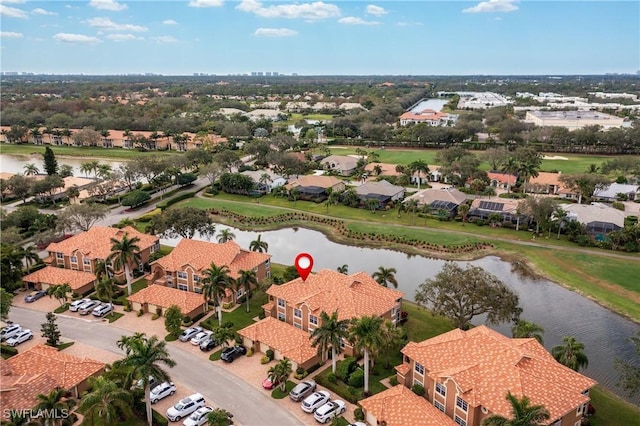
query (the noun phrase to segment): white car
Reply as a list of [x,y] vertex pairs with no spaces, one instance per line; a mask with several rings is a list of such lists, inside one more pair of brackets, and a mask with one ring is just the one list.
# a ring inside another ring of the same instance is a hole
[[314,417],[318,422],[323,423],[328,423],[331,419],[340,415],[346,410],[346,405],[344,401],[340,400],[334,400],[326,403],[315,410]]
[[1,340],[6,340],[11,338],[18,334],[21,330],[22,332],[22,327],[18,324],[11,324],[1,329],[0,334]]
[[327,391],[318,391],[320,392],[315,392],[304,399],[301,405],[302,410],[308,413],[312,413],[318,408],[330,401],[330,393]]
[[193,413],[186,419],[184,420],[183,425],[186,426],[201,426],[207,423],[207,414],[213,410],[213,408],[208,406],[200,408]]
[[213,332],[209,331],[202,331],[198,333],[197,333],[190,341],[192,345],[197,346],[198,346],[203,342],[209,339]]
[[194,337],[199,333],[203,331],[204,330],[200,327],[190,327],[183,331],[179,338],[180,341],[184,342],[188,341]]
[[113,310],[113,308],[112,304],[108,303],[104,303],[94,308],[93,312],[92,310],[93,315],[97,317],[101,317],[105,315]]
[[179,421],[180,419],[185,417],[197,410],[199,408],[205,406],[205,399],[201,394],[197,393],[192,395],[181,400],[173,406],[168,409],[166,414],[168,419],[171,421]]
[[31,330],[27,329],[24,329],[19,332],[13,337],[7,340],[7,344],[12,347],[24,342],[33,338],[33,334]]
[[166,397],[174,394],[176,390],[176,386],[171,382],[164,382],[152,388],[150,392],[150,400],[151,404],[154,404],[160,400]]
[[91,299],[85,298],[84,298],[72,302],[69,307],[69,310],[73,312],[77,312],[82,305],[92,300]]

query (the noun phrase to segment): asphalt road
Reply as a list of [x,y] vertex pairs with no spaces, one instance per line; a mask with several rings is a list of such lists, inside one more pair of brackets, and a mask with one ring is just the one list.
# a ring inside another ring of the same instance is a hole
[[[238,424],[245,426],[274,426],[301,425],[300,421],[270,398],[225,369],[208,361],[204,362],[186,351],[171,345],[167,345],[170,355],[176,362],[176,366],[168,371],[172,379],[185,385],[194,390],[203,394],[208,402],[232,412]],[[130,331],[100,322],[94,322],[59,316],[57,322],[63,337],[122,355],[124,354],[115,344],[122,335],[131,335]],[[11,320],[35,331],[41,330],[40,324],[45,323],[45,313],[13,307],[10,314]]]

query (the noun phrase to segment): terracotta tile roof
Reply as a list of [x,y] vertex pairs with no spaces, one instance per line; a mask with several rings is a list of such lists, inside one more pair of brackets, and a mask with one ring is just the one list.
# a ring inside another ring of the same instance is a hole
[[529,178],[529,183],[533,184],[546,185],[555,185],[561,187],[564,185],[559,181],[560,173],[538,172],[538,176]]
[[389,389],[374,395],[359,402],[359,403],[366,412],[376,418],[379,424],[384,421],[387,426],[456,426],[456,423],[424,398],[417,395],[408,388],[402,385],[397,385]]
[[47,251],[64,253],[66,255],[72,255],[72,253],[79,251],[91,259],[106,259],[111,253],[111,238],[115,238],[119,240],[127,233],[130,238],[137,237],[141,240],[137,243],[141,251],[153,246],[159,240],[157,236],[142,233],[129,226],[122,229],[107,227],[95,226],[87,231],[78,234],[61,242],[51,244],[47,247]]
[[204,298],[201,294],[180,290],[162,285],[151,285],[135,293],[128,297],[129,302],[145,303],[165,308],[167,308],[174,304],[180,307],[181,312],[186,315],[204,304]]
[[581,393],[594,386],[596,382],[556,362],[550,354],[534,339],[510,339],[482,325],[467,331],[457,329],[419,343],[411,342],[402,349],[403,354],[423,365],[428,376],[441,383],[448,379],[453,379],[463,394],[463,398],[472,406],[484,406],[496,415],[511,416],[511,408],[505,397],[508,391],[519,397],[526,396],[530,398],[533,404],[543,404],[549,411],[552,419],[557,419],[590,399]]
[[191,266],[195,271],[201,271],[210,267],[211,263],[215,263],[216,267],[225,265],[229,267],[231,277],[238,278],[240,270],[252,270],[271,258],[269,254],[244,250],[235,241],[230,241],[221,244],[194,240],[183,238],[172,251],[169,255],[162,257],[153,263],[160,265],[166,271],[183,271],[187,266]]
[[255,342],[258,341],[265,344],[281,353],[285,357],[298,364],[303,364],[316,356],[318,352],[312,345],[309,333],[295,327],[272,317],[267,317],[238,331],[238,334]]
[[486,173],[490,180],[496,180],[497,182],[512,185],[514,185],[517,179],[517,176],[515,175],[504,173],[497,172],[493,171],[490,171]]
[[[0,389],[0,406],[4,409],[23,410],[27,410],[36,406],[38,402],[37,395],[46,394],[60,385],[55,378],[46,373],[39,373],[37,374],[11,375],[4,375],[2,382],[2,389]],[[8,417],[4,413],[3,417]]]
[[398,172],[397,173],[396,168],[397,164],[381,163],[370,163],[365,166],[365,171],[370,172],[372,175],[376,166],[380,166],[382,170],[380,176],[398,176],[402,174]]
[[426,109],[418,113],[411,112],[407,112],[403,113],[400,117],[401,120],[424,121],[437,121],[448,118],[450,114],[433,111],[433,110]]
[[335,177],[331,176],[320,176],[304,175],[293,181],[284,187],[290,189],[296,187],[311,187],[332,188],[340,184],[344,185],[343,181]]
[[97,277],[92,273],[49,266],[46,267],[23,277],[22,280],[25,282],[40,284],[58,285],[68,283],[73,290],[76,290],[95,281]]
[[383,315],[397,305],[397,300],[404,296],[403,292],[379,285],[371,276],[364,272],[346,275],[327,269],[311,274],[304,283],[301,278],[296,279],[281,285],[271,286],[267,292],[271,296],[283,299],[288,303],[296,306],[307,305],[317,316],[323,311],[330,313],[337,311],[339,319],[348,319],[371,315]]
[[397,372],[401,374],[406,376],[406,374],[410,371],[411,367],[409,363],[403,363],[394,367]]

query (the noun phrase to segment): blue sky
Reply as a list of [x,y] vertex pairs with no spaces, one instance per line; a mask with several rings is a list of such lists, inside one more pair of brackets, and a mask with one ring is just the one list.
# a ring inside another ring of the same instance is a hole
[[190,75],[196,72],[223,75],[256,71],[273,71],[286,74],[317,75],[571,74],[633,73],[640,70],[640,1],[539,1],[535,0],[441,1],[347,1],[189,0],[179,1],[131,0],[50,1],[0,0],[0,70],[5,71],[48,73],[118,74],[151,72],[167,75]]

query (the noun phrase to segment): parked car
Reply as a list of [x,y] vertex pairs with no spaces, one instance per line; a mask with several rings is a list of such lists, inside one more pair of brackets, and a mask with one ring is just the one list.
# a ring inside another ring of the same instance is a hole
[[328,402],[316,409],[314,413],[314,417],[318,422],[323,423],[328,423],[331,419],[340,415],[346,410],[346,405],[344,401],[340,400],[334,400]]
[[73,312],[77,312],[80,307],[84,304],[90,301],[91,301],[91,299],[85,298],[77,300],[76,300],[71,303],[69,307],[69,310]]
[[203,331],[204,330],[200,327],[191,327],[184,330],[179,337],[179,340],[183,342],[189,341],[190,339],[194,337],[199,333]]
[[206,340],[212,335],[212,331],[202,331],[198,333],[190,340],[190,341],[192,345],[197,346],[199,346],[202,342]]
[[[151,390],[152,390],[157,386],[159,385],[156,380],[153,376],[148,376],[148,381],[150,389]],[[140,389],[144,387],[143,379],[139,379],[134,386]]]
[[13,347],[17,345],[33,338],[33,334],[31,330],[27,329],[26,329],[19,331],[16,335],[8,339],[6,343],[8,345]]
[[166,414],[168,419],[171,421],[177,421],[187,416],[192,413],[205,404],[205,399],[201,394],[197,393],[192,395],[181,400],[173,406],[168,409]]
[[101,303],[95,300],[89,300],[91,301],[87,302],[79,307],[78,311],[80,315],[87,315],[92,312],[94,308],[98,306]]
[[218,346],[218,342],[212,337],[214,336],[210,336],[209,338],[200,343],[200,350],[205,351],[209,351]]
[[151,404],[154,404],[160,400],[166,397],[174,394],[176,390],[176,386],[171,382],[164,382],[152,388],[150,392],[150,400]]
[[312,380],[308,380],[298,384],[293,388],[289,394],[290,399],[296,402],[299,402],[311,393],[315,391],[316,387],[316,382]]
[[268,377],[262,382],[262,384],[263,388],[269,390],[273,389],[274,388],[280,384],[281,383],[276,380],[272,380],[272,378]]
[[318,391],[320,392],[315,392],[310,395],[304,399],[301,405],[302,410],[308,413],[312,413],[318,408],[327,403],[330,399],[330,393],[327,391]]
[[183,423],[184,426],[201,426],[207,423],[207,414],[213,410],[213,408],[209,406],[205,406],[198,409],[189,416]]
[[110,303],[104,303],[94,308],[93,313],[93,315],[97,317],[101,317],[105,315],[113,310],[113,305]]
[[22,327],[18,324],[9,324],[0,331],[0,336],[1,340],[6,340],[13,337],[21,331],[22,331]]
[[43,290],[38,290],[30,293],[29,295],[25,296],[25,299],[24,299],[26,303],[31,303],[36,301],[43,297],[47,294],[47,292]]
[[349,425],[350,426],[368,426],[363,422],[356,422]]
[[226,362],[230,363],[234,361],[234,360],[242,355],[246,354],[247,350],[244,346],[235,346],[229,347],[224,349],[221,354],[221,359]]

